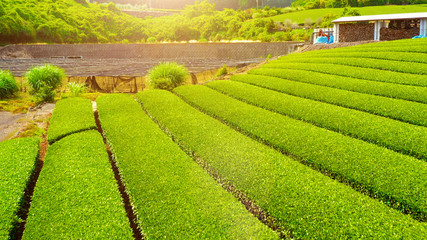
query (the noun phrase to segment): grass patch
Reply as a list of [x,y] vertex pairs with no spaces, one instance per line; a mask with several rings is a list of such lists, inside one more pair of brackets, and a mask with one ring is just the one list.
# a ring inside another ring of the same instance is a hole
[[343,90],[327,87],[298,82],[292,81],[274,77],[263,76],[248,74],[241,75],[235,75],[230,80],[248,83],[292,95],[333,104],[345,107],[359,110],[394,119],[422,126],[427,126],[427,111],[425,111],[425,104],[396,99],[389,98],[367,94]]
[[17,92],[14,97],[6,100],[0,100],[0,110],[15,113],[26,113],[29,109],[30,108],[36,106],[36,103],[27,93]]
[[147,239],[274,239],[278,236],[266,227],[253,216],[230,194],[223,189],[195,162],[189,157],[171,140],[160,129],[142,110],[139,104],[126,94],[101,96],[98,100],[98,105],[100,120],[105,134],[113,152],[119,168],[122,178],[133,201],[134,208],[138,214],[137,219],[142,232],[146,235]]
[[38,157],[39,149],[39,139],[35,138],[20,138],[1,142],[0,145],[0,226],[0,239],[7,239],[14,236],[12,232],[22,220],[17,214],[23,205],[24,197],[24,193],[29,182],[31,174],[35,171],[36,162]]
[[427,146],[426,144],[427,128],[410,124],[355,110],[285,94],[251,85],[233,81],[214,81],[207,84],[207,86],[221,92],[254,105],[289,116],[295,119],[306,121],[325,128],[373,143],[422,159],[427,160]]
[[92,104],[90,100],[82,98],[71,98],[67,99],[64,99],[56,103],[56,105],[51,118],[50,123],[49,129],[47,137],[49,143],[51,144],[59,139],[72,133],[90,129],[96,129],[96,125],[95,122],[92,108]]
[[[427,12],[427,4],[419,4],[415,5],[395,5],[381,6],[361,7],[359,8],[355,7],[350,8],[359,11],[361,15],[370,15],[389,14],[402,13],[423,12]],[[314,21],[319,18],[329,13],[332,13],[338,16],[342,14],[344,8],[324,8],[320,9],[312,9],[301,11],[288,13],[275,16],[270,18],[275,21],[279,21],[283,22],[284,20],[289,19],[293,22],[304,23],[305,19],[310,18]]]
[[132,234],[123,204],[102,138],[97,131],[88,131],[74,134],[64,138],[49,147],[45,158],[44,165],[37,183],[33,197],[30,211],[24,233],[23,239],[132,239]]
[[136,94],[144,107],[152,117],[162,125],[183,147],[199,156],[217,171],[221,176],[234,184],[237,188],[244,192],[262,208],[277,219],[277,224],[281,226],[285,233],[294,238],[311,238],[315,239],[326,238],[415,238],[426,233],[426,226],[374,200],[295,161],[264,145],[237,132],[231,128],[193,108],[171,93],[165,91],[151,90]]

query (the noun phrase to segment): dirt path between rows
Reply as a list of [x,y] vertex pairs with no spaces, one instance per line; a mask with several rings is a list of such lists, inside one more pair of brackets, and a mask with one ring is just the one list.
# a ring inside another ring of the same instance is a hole
[[26,131],[31,127],[36,126],[40,128],[45,129],[49,119],[55,106],[56,105],[52,103],[48,103],[39,106],[34,109],[32,109],[26,113],[21,113],[15,114],[8,112],[0,111],[0,142],[5,140],[14,138],[18,136]]

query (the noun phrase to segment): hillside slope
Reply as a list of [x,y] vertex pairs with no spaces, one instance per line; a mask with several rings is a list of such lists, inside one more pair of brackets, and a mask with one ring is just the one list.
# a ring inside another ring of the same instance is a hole
[[132,41],[138,41],[145,37],[142,28],[142,20],[122,13],[112,4],[106,5],[88,4],[84,1],[78,0],[2,0],[0,3],[0,43],[54,42],[59,43],[113,42],[116,42],[125,39]]

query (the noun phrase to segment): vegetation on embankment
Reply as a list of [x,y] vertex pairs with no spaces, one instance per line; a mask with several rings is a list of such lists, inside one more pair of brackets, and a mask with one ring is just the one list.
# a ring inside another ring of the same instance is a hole
[[[79,0],[59,0],[55,1],[45,0],[2,0],[0,4],[0,44],[19,43],[113,43],[179,41],[197,40],[201,42],[227,40],[257,40],[267,42],[273,41],[308,40],[313,26],[329,26],[331,20],[343,15],[366,14],[362,8],[356,11],[346,8],[310,10],[319,12],[298,11],[300,9],[284,8],[271,8],[239,10],[227,9],[218,12],[214,5],[206,1],[187,6],[184,10],[171,16],[141,19],[122,13],[113,3],[105,4],[89,3]],[[377,7],[376,11],[383,13],[396,12],[412,12],[419,11],[426,5],[417,5],[404,8],[400,6],[385,6]],[[328,15],[322,19],[318,19],[317,15],[323,16]],[[309,17],[312,21],[304,21]]]
[[[299,24],[303,24],[308,18],[313,22],[320,21],[326,18],[337,18],[341,15],[345,8],[341,7],[339,8],[326,8],[312,9],[306,8],[306,10],[299,11],[295,11],[278,15],[270,18],[276,21],[280,21],[282,22],[288,19],[292,22],[295,22]],[[422,12],[427,12],[427,4],[417,4],[415,5],[390,5],[380,6],[358,7],[352,7],[351,9],[356,11],[360,13],[360,15],[368,15],[391,14],[403,13]]]

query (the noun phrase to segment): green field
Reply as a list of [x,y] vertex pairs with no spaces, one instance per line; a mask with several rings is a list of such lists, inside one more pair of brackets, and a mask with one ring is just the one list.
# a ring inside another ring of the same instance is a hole
[[12,140],[0,143],[1,175],[0,205],[2,209],[0,239],[8,239],[19,231],[16,226],[24,219],[23,239],[134,239],[225,239],[427,239],[427,65],[425,49],[426,39],[374,43],[345,48],[291,54],[269,62],[244,74],[233,75],[229,80],[215,80],[202,85],[177,86],[173,91],[148,90],[135,94],[104,94],[96,100],[97,112],[93,112],[91,100],[79,98],[68,98],[57,102],[46,137],[50,144],[34,189],[27,219],[19,214],[20,208],[25,206],[23,198],[36,165],[39,140],[32,138]]
[[[310,18],[314,21],[319,18],[329,13],[334,13],[337,17],[341,15],[343,11],[343,8],[325,8],[321,9],[312,9],[283,14],[271,17],[274,21],[279,21],[283,22],[284,20],[289,19],[295,22],[300,23],[304,23],[305,19]],[[416,5],[398,5],[380,6],[376,6],[357,8],[351,8],[358,10],[361,15],[370,15],[389,14],[404,13],[423,12],[427,12],[427,4],[420,4]]]

